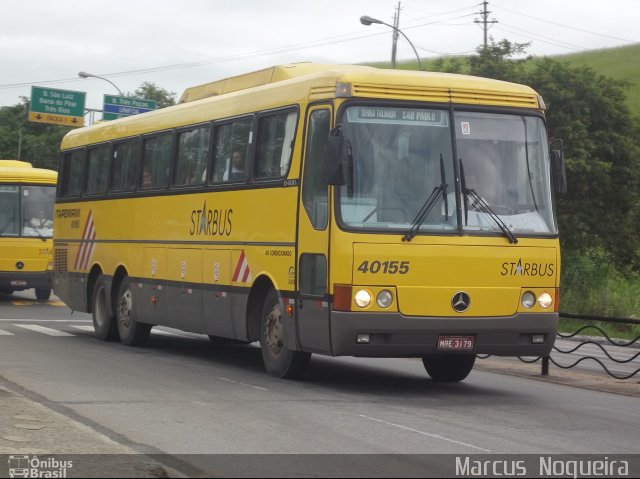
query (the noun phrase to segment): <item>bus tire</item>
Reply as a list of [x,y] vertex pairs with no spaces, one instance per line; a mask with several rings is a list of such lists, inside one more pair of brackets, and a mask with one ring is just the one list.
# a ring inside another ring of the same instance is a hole
[[458,382],[463,380],[468,376],[472,369],[476,358],[475,354],[457,354],[453,355],[428,355],[422,357],[423,364],[429,376],[436,382]]
[[116,311],[117,327],[121,342],[127,346],[137,346],[141,345],[148,339],[152,325],[138,322],[134,317],[133,296],[130,282],[128,277],[124,277],[120,285],[116,307]]
[[51,288],[35,288],[35,293],[37,300],[41,301],[45,301],[49,300],[51,293]]
[[260,342],[263,361],[268,374],[274,377],[292,379],[300,376],[306,368],[310,360],[311,354],[306,352],[290,350],[285,346],[284,329],[282,321],[283,312],[276,291],[271,289],[265,299],[262,312]]
[[103,341],[114,341],[119,339],[118,330],[115,315],[109,312],[109,296],[107,292],[103,275],[101,273],[96,280],[93,290],[92,305],[92,311],[93,323],[96,337]]

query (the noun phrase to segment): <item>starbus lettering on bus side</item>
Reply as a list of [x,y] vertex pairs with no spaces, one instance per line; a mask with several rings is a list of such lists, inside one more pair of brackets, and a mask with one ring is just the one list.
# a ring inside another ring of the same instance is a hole
[[207,208],[206,201],[201,209],[195,209],[191,211],[191,226],[189,232],[191,236],[230,236],[232,231],[232,215],[233,211],[231,208],[225,209],[211,209]]

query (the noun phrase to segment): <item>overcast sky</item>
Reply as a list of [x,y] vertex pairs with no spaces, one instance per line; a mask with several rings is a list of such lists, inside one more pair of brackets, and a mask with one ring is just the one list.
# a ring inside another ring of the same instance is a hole
[[[391,29],[383,25],[362,26],[359,21],[360,16],[369,15],[391,24],[398,0],[38,0],[4,0],[0,36],[0,106],[18,104],[20,96],[30,96],[31,85],[87,92],[87,108],[101,108],[104,94],[116,94],[114,87],[100,79],[78,79],[78,71],[84,71],[107,77],[125,92],[132,92],[145,80],[180,95],[186,87],[279,64],[306,61],[329,63],[349,63],[390,60]],[[507,39],[513,42],[531,42],[528,53],[535,55],[555,55],[640,43],[640,0],[489,0],[490,20],[496,20],[488,32],[496,40]],[[483,42],[483,30],[473,20],[480,20],[481,0],[401,0],[400,29],[412,40],[422,58],[471,53]],[[398,44],[398,59],[414,59],[416,54],[401,37]]]

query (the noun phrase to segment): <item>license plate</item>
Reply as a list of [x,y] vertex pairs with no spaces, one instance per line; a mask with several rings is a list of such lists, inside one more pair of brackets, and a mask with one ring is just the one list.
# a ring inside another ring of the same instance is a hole
[[437,349],[442,350],[460,350],[469,351],[473,349],[475,340],[474,336],[439,336],[438,340]]
[[27,282],[23,280],[14,280],[10,282],[11,286],[26,286],[27,284]]

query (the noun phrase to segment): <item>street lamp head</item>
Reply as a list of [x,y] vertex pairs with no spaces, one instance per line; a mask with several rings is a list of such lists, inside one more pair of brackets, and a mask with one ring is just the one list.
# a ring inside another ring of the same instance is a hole
[[382,21],[366,15],[360,17],[360,20],[361,24],[368,26],[375,23],[376,24],[380,24],[384,23]]
[[82,71],[78,73],[78,76],[81,78],[85,78],[85,79],[89,77],[93,77],[93,75],[89,73]]

